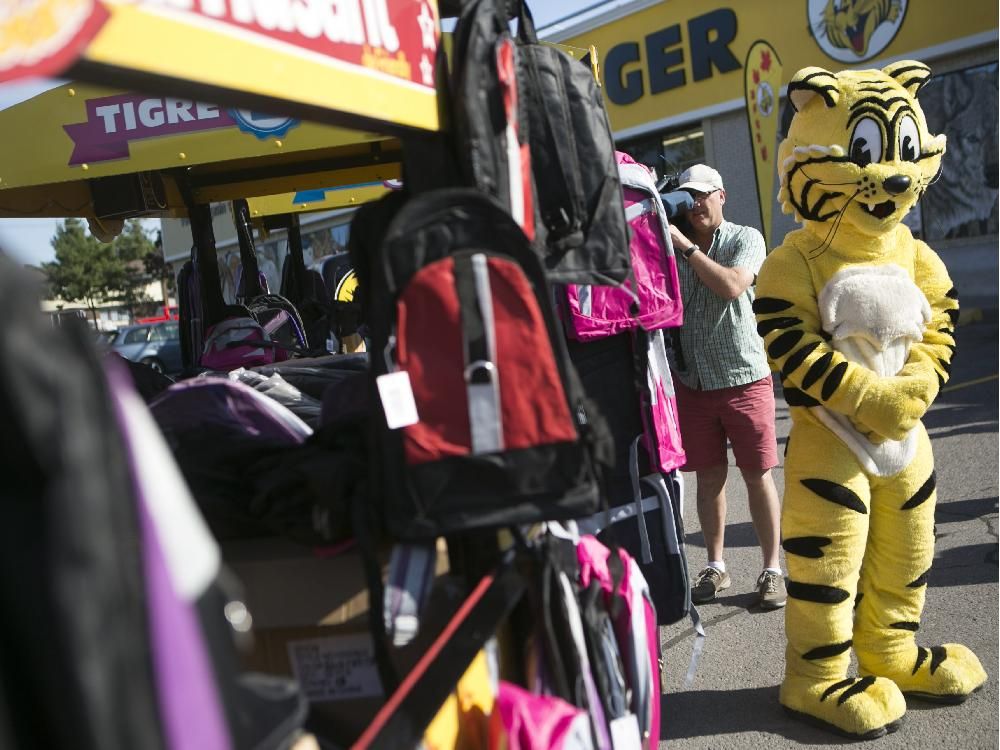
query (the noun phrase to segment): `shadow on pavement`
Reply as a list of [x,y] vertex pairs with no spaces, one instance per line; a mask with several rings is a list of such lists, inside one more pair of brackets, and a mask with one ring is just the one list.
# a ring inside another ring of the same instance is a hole
[[794,744],[811,745],[850,745],[854,742],[806,725],[788,716],[778,702],[778,687],[768,687],[715,691],[711,690],[695,690],[667,693],[661,697],[661,740],[671,741],[698,737],[756,732],[781,736],[785,741],[762,737],[760,747],[786,747]]
[[[725,548],[740,547],[755,547],[759,546],[756,534],[750,522],[742,522],[738,523],[728,523],[725,527]],[[686,544],[705,548],[705,543],[702,531],[687,533],[685,537]]]
[[957,522],[962,522],[992,514],[998,513],[998,497],[985,497],[980,498],[947,502],[943,503],[939,502],[935,511],[935,517],[936,523],[941,524]]
[[998,582],[998,543],[989,543],[964,546],[945,550],[936,555],[928,577],[928,585],[933,587],[962,586]]

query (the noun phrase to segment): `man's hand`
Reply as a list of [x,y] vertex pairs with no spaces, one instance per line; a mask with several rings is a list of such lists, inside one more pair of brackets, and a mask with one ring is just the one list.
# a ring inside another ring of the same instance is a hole
[[670,223],[669,228],[672,243],[677,253],[688,248],[694,243],[674,225]]

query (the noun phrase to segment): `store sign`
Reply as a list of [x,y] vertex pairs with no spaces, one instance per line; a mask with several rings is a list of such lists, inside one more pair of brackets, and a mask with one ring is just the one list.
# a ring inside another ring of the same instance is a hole
[[0,22],[0,77],[12,78],[39,70],[30,61],[47,57],[44,74],[57,75],[69,69],[74,76],[98,79],[106,86],[127,81],[130,88],[239,104],[313,119],[348,120],[349,116],[430,130],[441,128],[434,75],[440,29],[435,0],[93,0],[88,3],[71,0],[39,0],[17,3],[20,23]]
[[636,65],[641,59],[639,42],[628,41],[616,45],[607,52],[604,60],[606,93],[612,103],[625,106],[638,100],[646,93],[657,94],[684,86],[688,82],[684,61],[689,59],[693,81],[698,82],[712,77],[715,71],[725,73],[740,69],[740,64],[731,49],[737,31],[736,14],[732,9],[722,8],[690,19],[686,24],[686,35],[682,37],[681,24],[673,24],[644,36],[642,46],[645,53],[645,66]]
[[259,138],[283,137],[299,121],[292,118],[278,117],[246,110],[226,110],[210,104],[175,98],[150,97],[133,93],[125,93],[84,100],[87,121],[62,126],[74,144],[68,165],[91,164],[114,159],[129,158],[129,142],[153,138],[178,135],[229,127],[236,127]]
[[71,64],[102,26],[109,14],[98,0],[36,0],[32,2],[5,2],[0,10],[0,82],[26,77],[41,77],[54,76]]
[[[211,28],[220,33],[245,38],[258,45],[284,50],[303,58],[315,57],[358,66],[426,86],[433,86],[431,59],[427,53],[436,49],[436,21],[432,10],[425,1],[391,3],[387,0],[343,0],[336,2],[313,0],[106,0],[108,5],[139,6],[144,10],[191,25]],[[414,18],[413,8],[420,8]]]
[[861,62],[876,57],[891,43],[902,26],[907,10],[908,0],[877,0],[873,2],[837,2],[833,0],[806,0],[807,12],[811,33],[817,44],[824,53],[835,60],[849,64]]
[[[581,48],[596,47],[601,56],[605,99],[614,133],[627,138],[652,129],[663,128],[741,107],[744,99],[744,59],[756,40],[766,39],[781,51],[785,78],[801,68],[814,65],[834,70],[912,56],[934,64],[931,54],[997,44],[998,8],[995,0],[968,0],[942,22],[940,4],[907,0],[802,0],[777,4],[772,0],[751,0],[708,2],[704,0],[674,0],[650,4],[624,16],[609,6],[611,21],[549,40]],[[775,90],[778,94],[787,80],[782,80]]]

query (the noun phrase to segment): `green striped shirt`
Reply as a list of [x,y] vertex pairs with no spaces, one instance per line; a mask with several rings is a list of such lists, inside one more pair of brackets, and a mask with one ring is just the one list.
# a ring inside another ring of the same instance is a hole
[[[704,285],[687,262],[679,258],[678,271],[684,307],[684,323],[680,330],[681,357],[684,367],[680,369],[680,359],[674,358],[678,366],[677,375],[687,387],[713,390],[747,384],[765,378],[770,372],[761,338],[757,333],[752,304],[754,297],[753,284],[735,300],[725,301]],[[766,256],[765,240],[756,229],[723,221],[714,234],[712,245],[707,251],[709,257],[722,266],[746,268],[756,276]]]

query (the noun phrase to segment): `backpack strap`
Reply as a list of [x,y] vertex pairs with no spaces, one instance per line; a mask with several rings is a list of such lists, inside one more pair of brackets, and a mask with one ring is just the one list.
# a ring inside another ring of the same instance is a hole
[[504,449],[504,442],[496,355],[495,324],[487,258],[482,252],[472,255],[459,255],[454,258],[455,283],[460,305],[465,354],[465,374],[472,452],[476,454],[496,452]]
[[241,260],[242,272],[243,298],[250,301],[263,293],[260,281],[260,273],[255,250],[252,229],[250,224],[248,203],[246,199],[238,199],[233,201],[232,206]]

